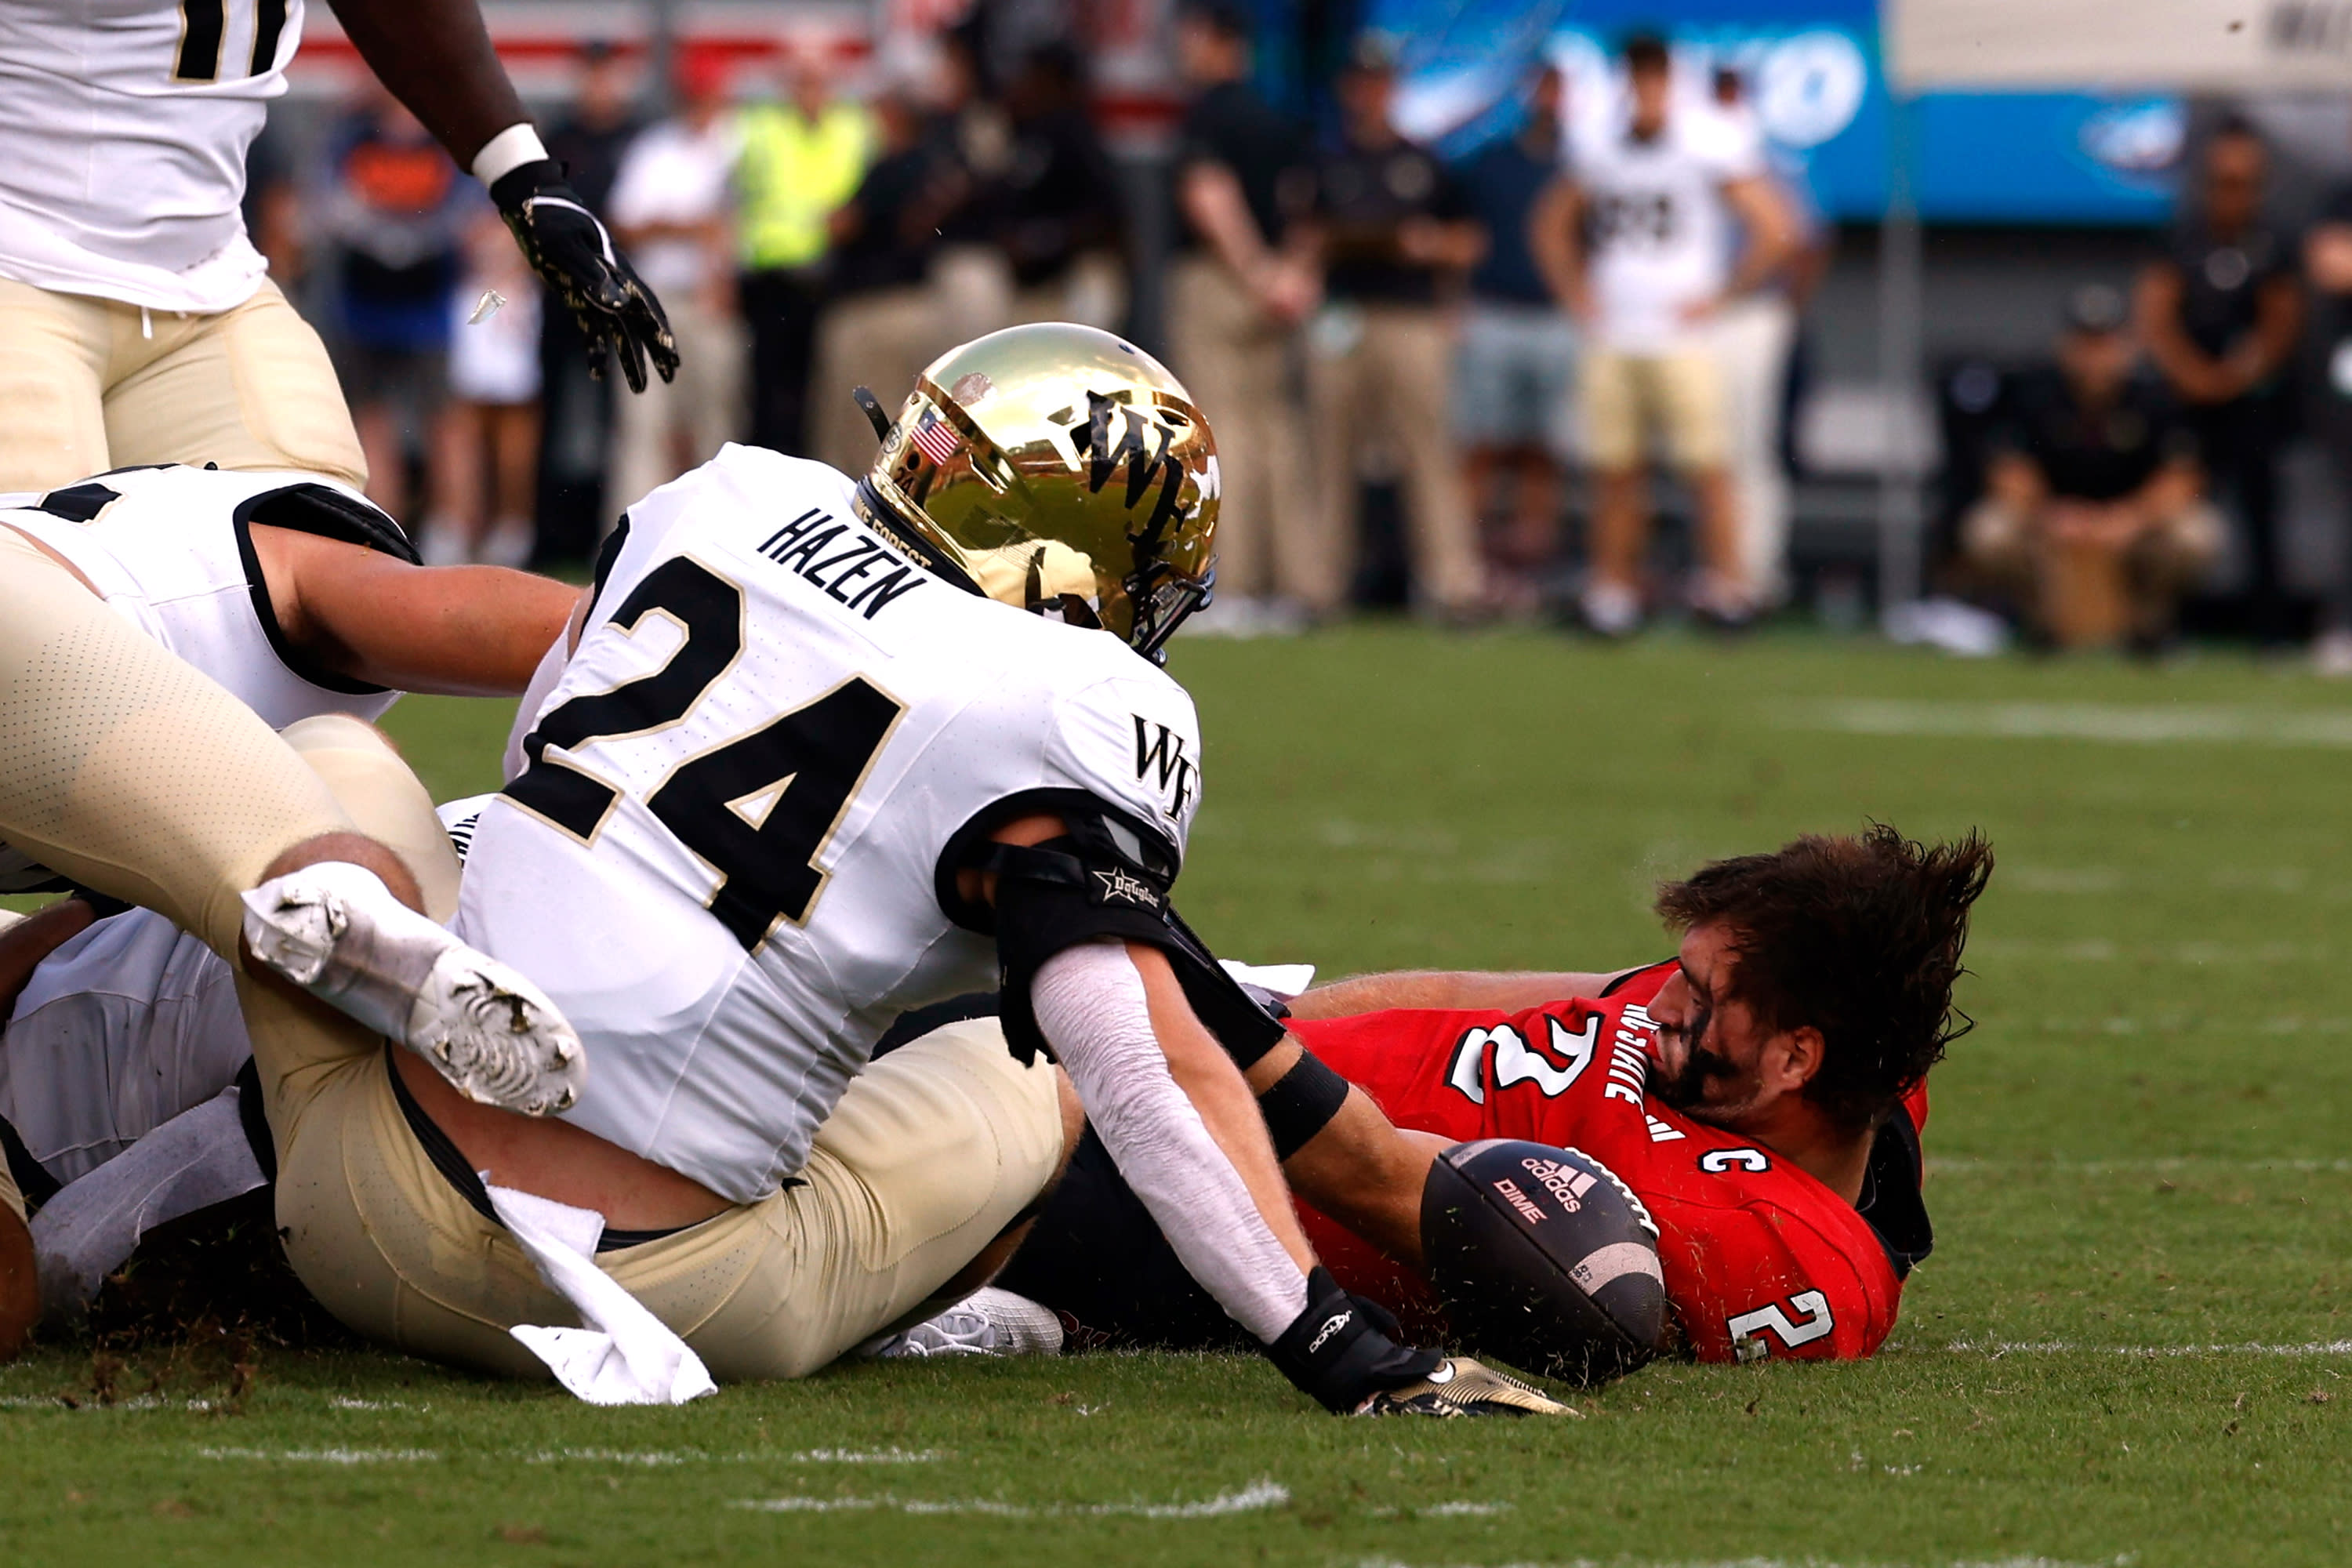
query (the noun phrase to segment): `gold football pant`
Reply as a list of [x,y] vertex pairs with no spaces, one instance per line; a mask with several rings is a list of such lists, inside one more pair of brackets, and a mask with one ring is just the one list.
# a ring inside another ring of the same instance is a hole
[[364,487],[366,465],[335,374],[320,341],[274,284],[265,279],[253,298],[225,312],[180,315],[0,279],[0,492],[46,490],[114,467],[167,462],[215,463],[226,469],[306,469]]
[[279,854],[308,838],[352,827],[324,783],[255,714],[223,688],[131,626],[64,567],[14,531],[0,526],[0,839],[87,887],[160,910],[235,964],[243,910],[238,898]]
[[[1036,1199],[1059,1163],[1063,1130],[1053,1069],[1013,1062],[992,1020],[942,1030],[891,1054],[856,1079],[818,1134],[808,1163],[782,1192],[656,1240],[599,1255],[598,1264],[688,1342],[719,1380],[793,1378],[820,1368],[926,1301]],[[276,1210],[297,1275],[339,1319],[358,1331],[429,1358],[513,1375],[547,1376],[543,1365],[506,1331],[517,1323],[573,1324],[572,1309],[546,1287],[505,1228],[473,1207],[432,1163],[398,1103],[383,1042],[307,999],[246,979],[239,984],[280,1163]],[[320,773],[360,830],[400,851],[433,900],[454,893],[457,863],[423,789],[376,731],[354,720],[333,718],[290,727],[286,738]]]

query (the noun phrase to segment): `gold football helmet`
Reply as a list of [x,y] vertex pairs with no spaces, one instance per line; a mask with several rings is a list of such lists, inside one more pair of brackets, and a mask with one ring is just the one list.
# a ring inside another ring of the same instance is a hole
[[857,491],[864,519],[935,570],[964,578],[992,599],[1108,630],[1156,661],[1178,624],[1210,597],[1220,481],[1212,433],[1181,384],[1158,362],[1114,335],[1078,324],[1042,323],[998,331],[948,352],[923,372],[893,424],[861,387],[861,400],[883,437],[878,458]]

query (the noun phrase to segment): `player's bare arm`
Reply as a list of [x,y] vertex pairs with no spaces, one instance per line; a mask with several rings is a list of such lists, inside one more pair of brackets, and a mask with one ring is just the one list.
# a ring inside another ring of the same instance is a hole
[[1291,1016],[1304,1019],[1329,1018],[1399,1008],[1518,1010],[1569,997],[1598,995],[1633,968],[1603,973],[1402,971],[1358,976],[1318,986],[1286,1002]]
[[330,0],[352,45],[376,75],[458,161],[485,183],[526,258],[562,302],[573,312],[592,346],[592,367],[599,373],[616,356],[632,392],[645,389],[648,362],[666,383],[674,377],[679,358],[662,308],[542,146],[494,49],[476,0]]
[[[1282,1161],[1282,1174],[1297,1195],[1391,1258],[1418,1268],[1423,1260],[1422,1207],[1431,1166],[1452,1141],[1437,1135],[1397,1128],[1362,1089],[1350,1086],[1333,1117]],[[1299,1068],[1307,1052],[1294,1039],[1286,1040],[1249,1069],[1245,1078],[1252,1091],[1262,1096]]]
[[[1248,1190],[1261,1218],[1303,1276],[1317,1263],[1298,1223],[1250,1086],[1193,1011],[1163,952],[1130,941],[1121,945],[1142,979],[1151,1031],[1168,1061],[1170,1073]],[[1067,827],[1059,817],[1041,815],[1019,818],[996,831],[994,841],[1026,847],[1066,837]],[[959,873],[967,895],[995,902],[995,878],[972,868]]]
[[512,696],[523,691],[545,652],[568,626],[582,595],[576,587],[530,574],[491,566],[422,567],[355,543],[288,529],[256,525],[248,530],[281,633],[315,663],[340,675],[399,690],[475,696]]

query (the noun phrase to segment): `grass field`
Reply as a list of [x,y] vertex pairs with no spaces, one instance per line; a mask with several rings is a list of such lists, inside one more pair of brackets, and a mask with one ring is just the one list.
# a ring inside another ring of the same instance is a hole
[[[1199,696],[1209,742],[1207,793],[1182,892],[1192,921],[1229,956],[1318,962],[1327,973],[1407,964],[1610,967],[1662,953],[1647,890],[1702,858],[1881,817],[1918,837],[1985,827],[2002,858],[1979,918],[1962,1002],[1980,1025],[1938,1072],[1928,1144],[1938,1249],[1910,1283],[1903,1324],[1874,1363],[1839,1368],[1655,1366],[1549,1424],[1349,1423],[1319,1415],[1256,1362],[1171,1357],[849,1368],[795,1386],[738,1388],[684,1410],[597,1412],[544,1388],[490,1385],[385,1355],[265,1353],[243,1397],[203,1364],[123,1368],[102,1404],[88,1350],[57,1346],[0,1373],[0,1563],[2326,1563],[2352,1560],[2352,704],[2342,689],[2222,656],[2161,671],[2100,664],[1952,664],[1860,644],[1791,640],[1598,648],[1516,634],[1454,639],[1369,628],[1292,645],[1182,645],[1175,667]],[[497,707],[410,700],[391,723],[438,794],[495,783]]]

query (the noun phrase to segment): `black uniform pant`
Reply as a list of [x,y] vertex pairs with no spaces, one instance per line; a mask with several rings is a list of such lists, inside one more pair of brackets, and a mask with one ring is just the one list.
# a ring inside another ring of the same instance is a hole
[[740,281],[740,306],[751,334],[751,443],[796,456],[808,456],[807,404],[818,314],[824,295],[820,279],[813,269],[774,269],[746,272]]
[[2279,548],[2278,516],[2278,455],[2284,433],[2284,409],[2275,396],[2251,396],[2192,410],[2191,418],[2203,462],[2218,500],[2240,531],[2249,571],[2246,597],[2250,628],[2257,642],[2280,643],[2290,635]]

